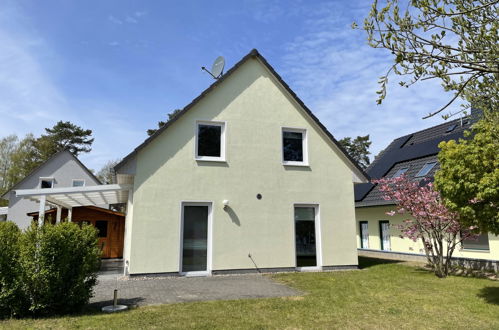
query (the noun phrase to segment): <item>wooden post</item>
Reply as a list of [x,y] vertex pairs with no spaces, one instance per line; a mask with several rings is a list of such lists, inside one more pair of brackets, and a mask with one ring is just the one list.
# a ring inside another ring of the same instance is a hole
[[68,210],[68,222],[72,222],[72,208],[71,208],[69,209]]
[[57,224],[60,223],[61,219],[62,208],[61,206],[57,206],[56,221]]
[[46,196],[41,194],[39,202],[40,203],[39,207],[38,222],[39,227],[41,227],[44,223],[45,212],[46,200]]

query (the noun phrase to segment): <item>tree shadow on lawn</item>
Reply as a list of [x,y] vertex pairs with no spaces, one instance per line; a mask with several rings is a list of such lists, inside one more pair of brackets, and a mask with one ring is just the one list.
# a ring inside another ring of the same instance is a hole
[[479,294],[477,296],[483,298],[486,302],[490,304],[499,305],[499,287],[485,287],[481,289]]
[[366,257],[362,257],[360,256],[358,257],[359,263],[359,269],[363,269],[379,265],[386,264],[402,263],[403,261],[399,260],[385,259]]
[[[102,301],[86,304],[81,310],[70,313],[60,314],[55,313],[48,315],[31,316],[21,317],[18,319],[34,319],[32,320],[41,319],[39,320],[66,317],[75,317],[92,315],[103,314],[107,314],[101,311],[101,308],[113,304],[112,300],[107,301]],[[145,299],[141,297],[126,299],[118,299],[118,304],[128,306],[128,310],[137,308],[139,303],[145,300]],[[0,317],[0,321],[2,320]]]

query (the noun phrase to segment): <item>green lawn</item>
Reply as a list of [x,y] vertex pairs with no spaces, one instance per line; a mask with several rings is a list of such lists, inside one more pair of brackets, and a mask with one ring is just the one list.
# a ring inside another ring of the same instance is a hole
[[294,273],[273,275],[275,279],[304,292],[303,296],[298,297],[186,303],[137,308],[127,312],[112,315],[96,314],[33,320],[11,320],[0,322],[1,328],[110,328],[114,329],[137,328],[224,328],[228,329],[239,328],[349,328],[354,329],[365,328],[406,328],[499,329],[499,282],[483,279],[456,277],[440,279],[419,268],[399,263],[380,264],[377,260],[361,258],[362,270],[324,273]]

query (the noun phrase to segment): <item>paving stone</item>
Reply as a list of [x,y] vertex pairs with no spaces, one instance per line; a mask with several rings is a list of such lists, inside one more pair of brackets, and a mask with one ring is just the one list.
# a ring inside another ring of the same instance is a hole
[[118,289],[119,304],[138,306],[194,301],[223,300],[292,296],[297,296],[301,293],[285,285],[278,283],[263,275],[258,274],[214,276],[208,277],[174,277],[129,279],[116,274],[103,274],[98,277],[98,283],[94,289],[95,295],[90,302],[94,306],[103,306],[112,304],[113,293],[114,289]]

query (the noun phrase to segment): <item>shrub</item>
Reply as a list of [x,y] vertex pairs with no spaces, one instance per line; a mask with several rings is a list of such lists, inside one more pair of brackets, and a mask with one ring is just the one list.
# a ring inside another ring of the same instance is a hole
[[28,313],[34,315],[62,314],[77,311],[87,303],[92,295],[92,288],[96,283],[97,275],[100,265],[100,257],[101,253],[97,243],[97,232],[95,228],[89,225],[84,225],[80,228],[77,224],[64,222],[56,225],[45,225],[41,227],[34,225],[21,235],[20,244],[20,267],[23,289],[29,303]]
[[0,317],[12,316],[18,314],[24,304],[24,297],[21,289],[19,267],[19,241],[21,233],[18,227],[12,222],[0,222]]

